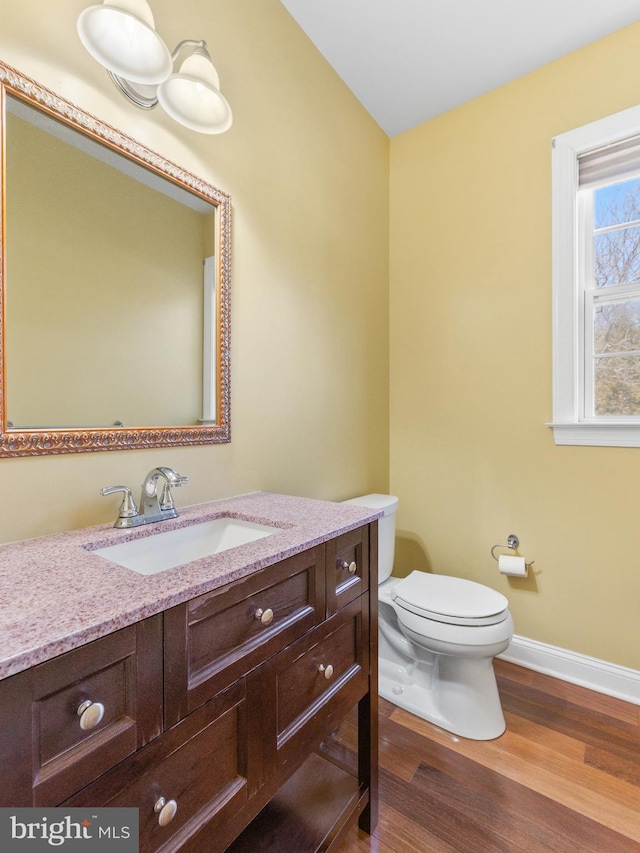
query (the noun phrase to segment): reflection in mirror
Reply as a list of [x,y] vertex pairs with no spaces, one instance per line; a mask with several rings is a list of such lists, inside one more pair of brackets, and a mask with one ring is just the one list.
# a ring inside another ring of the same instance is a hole
[[0,456],[229,441],[229,197],[96,120],[1,64],[0,78],[4,83],[3,114],[6,170],[4,175],[2,325],[4,387],[0,389],[3,428]]

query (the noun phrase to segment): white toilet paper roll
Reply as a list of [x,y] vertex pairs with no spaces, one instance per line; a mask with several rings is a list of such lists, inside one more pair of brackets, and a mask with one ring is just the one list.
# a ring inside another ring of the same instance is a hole
[[512,576],[527,577],[527,568],[524,557],[505,555],[500,555],[498,559],[498,567],[501,574]]

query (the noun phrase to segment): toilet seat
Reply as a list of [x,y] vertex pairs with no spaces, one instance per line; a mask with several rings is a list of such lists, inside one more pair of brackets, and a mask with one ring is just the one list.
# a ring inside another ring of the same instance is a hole
[[504,621],[508,614],[508,601],[504,595],[486,586],[469,580],[449,576],[429,574],[419,571],[413,571],[409,576],[394,584],[390,594],[396,605],[423,618],[455,625],[474,626],[493,625]]

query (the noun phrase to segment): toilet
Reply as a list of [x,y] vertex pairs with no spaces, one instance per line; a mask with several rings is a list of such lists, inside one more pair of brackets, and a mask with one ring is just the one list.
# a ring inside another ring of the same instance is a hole
[[379,520],[379,694],[390,702],[456,735],[475,740],[490,740],[502,734],[506,728],[493,667],[493,658],[507,649],[513,634],[513,624],[506,597],[493,589],[472,581],[455,577],[414,571],[403,579],[392,577],[395,543],[395,516],[399,502],[397,497],[370,493],[344,502],[383,511],[383,515]]

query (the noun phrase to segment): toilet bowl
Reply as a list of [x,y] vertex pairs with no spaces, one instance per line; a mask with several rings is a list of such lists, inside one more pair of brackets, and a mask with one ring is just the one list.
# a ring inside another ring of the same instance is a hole
[[461,578],[415,571],[403,579],[392,577],[395,536],[395,515],[399,500],[393,496],[370,494],[346,502],[384,511],[379,523],[379,694],[390,702],[457,735],[476,740],[490,740],[502,734],[506,726],[493,669],[493,657],[505,651],[513,635],[513,624],[506,597],[489,587]]

